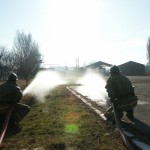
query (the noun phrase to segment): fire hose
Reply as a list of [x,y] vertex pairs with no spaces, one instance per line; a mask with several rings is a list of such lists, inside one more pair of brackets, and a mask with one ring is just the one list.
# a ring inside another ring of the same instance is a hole
[[127,150],[134,150],[131,144],[130,144],[123,131],[121,125],[119,118],[117,114],[117,112],[113,102],[112,101],[112,105],[114,112],[114,116],[118,130],[120,134],[124,144]]
[[2,142],[4,138],[8,125],[12,111],[14,107],[13,103],[10,107],[10,108],[7,113],[6,118],[4,122],[0,136],[0,149],[2,145]]

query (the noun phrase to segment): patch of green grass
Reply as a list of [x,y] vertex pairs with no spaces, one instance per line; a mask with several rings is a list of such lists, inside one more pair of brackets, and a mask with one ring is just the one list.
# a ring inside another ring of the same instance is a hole
[[68,133],[72,134],[76,134],[78,131],[79,130],[77,125],[75,124],[69,124],[67,125],[66,125],[65,129],[65,133],[67,133],[70,134]]
[[20,132],[12,133],[15,131],[10,127],[8,128],[3,144],[5,150],[17,150],[26,149],[30,150],[37,147],[43,147],[47,150],[53,150],[57,149],[64,150],[119,150],[125,150],[119,135],[114,129],[107,125],[92,111],[79,100],[69,93],[65,87],[66,86],[60,86],[51,92],[44,103],[36,103],[31,106],[31,110],[27,116],[19,123],[22,128]]

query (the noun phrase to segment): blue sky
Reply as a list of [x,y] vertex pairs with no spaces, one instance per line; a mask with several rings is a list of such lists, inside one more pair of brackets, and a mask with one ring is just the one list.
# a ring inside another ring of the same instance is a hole
[[0,46],[5,46],[9,49],[11,49],[13,45],[15,35],[17,30],[22,31],[27,34],[31,33],[33,38],[39,45],[40,50],[44,57],[45,64],[55,64],[71,66],[75,66],[76,60],[78,57],[80,66],[81,66],[98,61],[104,61],[104,62],[118,65],[129,61],[133,61],[145,64],[147,63],[146,52],[147,54],[146,45],[147,41],[150,36],[150,21],[149,16],[150,4],[150,0],[23,0],[0,0],[0,21],[1,19],[0,28]]

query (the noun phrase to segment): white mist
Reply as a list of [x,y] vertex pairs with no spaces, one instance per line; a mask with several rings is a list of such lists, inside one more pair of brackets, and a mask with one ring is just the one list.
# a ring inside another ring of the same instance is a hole
[[89,98],[93,101],[97,101],[95,102],[101,105],[106,105],[106,99],[105,99],[107,95],[106,91],[105,86],[106,83],[104,79],[100,74],[100,73],[95,72],[91,70],[88,70],[83,77],[82,77],[76,82],[79,84],[81,84],[81,86],[78,86],[76,89],[77,91],[83,95],[88,97]]
[[58,73],[57,73],[53,71],[47,70],[45,71],[41,71],[37,73],[37,74],[29,86],[23,91],[23,95],[30,94],[36,97],[38,101],[44,102],[44,98],[51,90],[57,86],[65,83],[65,82]]

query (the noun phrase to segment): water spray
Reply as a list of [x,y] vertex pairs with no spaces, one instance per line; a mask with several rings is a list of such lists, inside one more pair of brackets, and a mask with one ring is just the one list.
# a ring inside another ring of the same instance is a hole
[[23,91],[23,95],[30,94],[36,97],[37,100],[43,102],[45,97],[51,90],[57,86],[65,83],[65,82],[62,78],[60,74],[56,72],[48,70],[44,71],[41,71],[37,73],[37,74],[29,86]]
[[95,102],[102,104],[100,105],[105,105],[106,103],[106,99],[105,99],[107,95],[105,87],[106,82],[105,81],[103,76],[98,72],[96,72],[92,70],[87,70],[87,72],[80,78],[79,79],[77,82],[78,83],[82,85],[83,86],[78,86],[75,90],[82,94],[82,95],[86,96],[92,100],[93,101],[97,101]]

